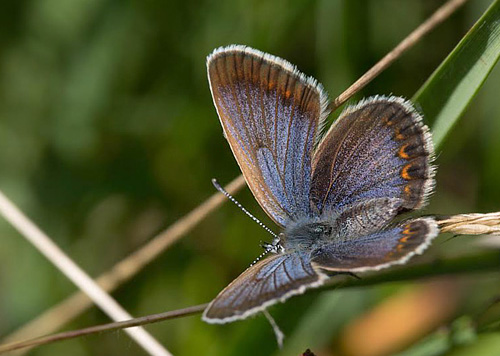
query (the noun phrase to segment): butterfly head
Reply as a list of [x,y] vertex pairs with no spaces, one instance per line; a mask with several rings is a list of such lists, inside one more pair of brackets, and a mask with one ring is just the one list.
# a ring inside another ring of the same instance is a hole
[[265,242],[261,243],[261,245],[265,250],[264,254],[271,253],[276,254],[285,252],[284,248],[282,244],[282,240],[285,234],[281,233],[280,234],[276,236],[272,242],[272,243]]

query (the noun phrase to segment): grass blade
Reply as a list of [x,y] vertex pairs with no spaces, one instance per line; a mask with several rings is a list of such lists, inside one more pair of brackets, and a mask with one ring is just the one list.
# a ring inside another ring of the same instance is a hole
[[432,129],[435,146],[439,147],[477,93],[500,57],[500,0],[496,0],[492,4],[460,42],[451,53],[435,71],[414,96],[413,101],[420,105],[426,117],[434,123]]

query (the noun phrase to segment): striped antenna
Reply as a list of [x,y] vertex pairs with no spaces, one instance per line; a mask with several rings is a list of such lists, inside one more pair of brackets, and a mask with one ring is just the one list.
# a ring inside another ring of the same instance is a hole
[[[232,196],[221,186],[215,178],[212,178],[212,183],[217,190],[218,190],[237,206],[248,216],[264,229],[269,233],[276,239],[279,241],[279,236],[275,233],[254,216],[247,210]],[[266,251],[264,254],[268,252],[270,251]]]
[[260,255],[251,263],[249,267],[253,266],[254,265],[258,262],[272,250],[268,248],[266,248],[263,253],[260,254],[262,255]]

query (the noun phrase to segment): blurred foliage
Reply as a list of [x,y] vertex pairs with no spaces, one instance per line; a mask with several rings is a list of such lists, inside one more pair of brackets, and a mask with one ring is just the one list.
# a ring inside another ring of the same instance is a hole
[[[215,192],[209,179],[216,176],[223,184],[240,173],[219,126],[206,80],[205,57],[217,46],[240,43],[286,58],[308,74],[317,77],[334,98],[443,3],[432,0],[409,1],[385,0],[248,1],[244,0],[202,1],[27,0],[0,2],[0,188],[81,265],[91,274],[98,275]],[[146,315],[209,301],[260,253],[259,241],[268,239],[264,231],[228,203],[113,295],[134,315]],[[497,66],[438,152],[437,190],[424,214],[495,211],[500,209],[500,72]],[[360,319],[390,296],[419,284],[403,283],[296,297],[270,311],[291,341],[285,353],[295,355],[310,347],[318,355],[340,355],[343,331],[353,320]],[[0,218],[0,336],[10,333],[74,291],[74,286]],[[207,325],[196,316],[147,327],[175,355],[264,355],[277,352],[273,332],[263,317],[223,326]],[[489,0],[475,0],[467,4],[356,96],[390,93],[411,98],[490,4]],[[143,354],[142,350],[122,332],[115,332],[46,346],[31,352],[35,355],[106,355]],[[476,313],[500,293],[498,274],[459,278],[460,304],[453,319]],[[415,343],[408,355],[435,355],[448,351],[450,332],[439,330]],[[478,249],[471,239],[441,237],[427,255],[434,256],[456,255]],[[487,354],[500,344],[498,329],[476,337],[486,342],[458,345],[451,355],[468,354],[468,348]],[[67,327],[72,329],[108,321],[95,307]],[[247,189],[237,197],[250,211],[271,225]],[[333,321],[329,328],[309,329],[327,316]]]

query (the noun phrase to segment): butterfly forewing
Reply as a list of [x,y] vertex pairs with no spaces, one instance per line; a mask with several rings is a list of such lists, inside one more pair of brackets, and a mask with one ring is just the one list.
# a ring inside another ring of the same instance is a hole
[[434,151],[430,135],[420,116],[407,101],[396,97],[375,97],[363,101],[359,104],[344,111],[331,128],[318,147],[313,159],[313,174],[311,188],[311,203],[322,213],[335,209],[342,209],[346,206],[363,200],[377,198],[396,198],[402,200],[402,210],[416,209],[422,206],[433,185],[433,170],[431,163]]
[[307,288],[321,285],[326,277],[313,268],[310,261],[308,252],[294,252],[274,255],[250,267],[230,284],[212,301],[203,314],[203,320],[212,323],[224,323],[246,318],[250,315],[254,314],[279,301],[283,301],[293,295],[300,294]]
[[311,176],[311,155],[317,136],[319,121],[325,117],[326,96],[318,83],[297,71],[294,66],[279,58],[242,46],[232,46],[216,50],[207,60],[208,73],[212,95],[226,137],[247,182],[258,202],[273,220],[283,227],[288,220],[310,215],[309,195]]

